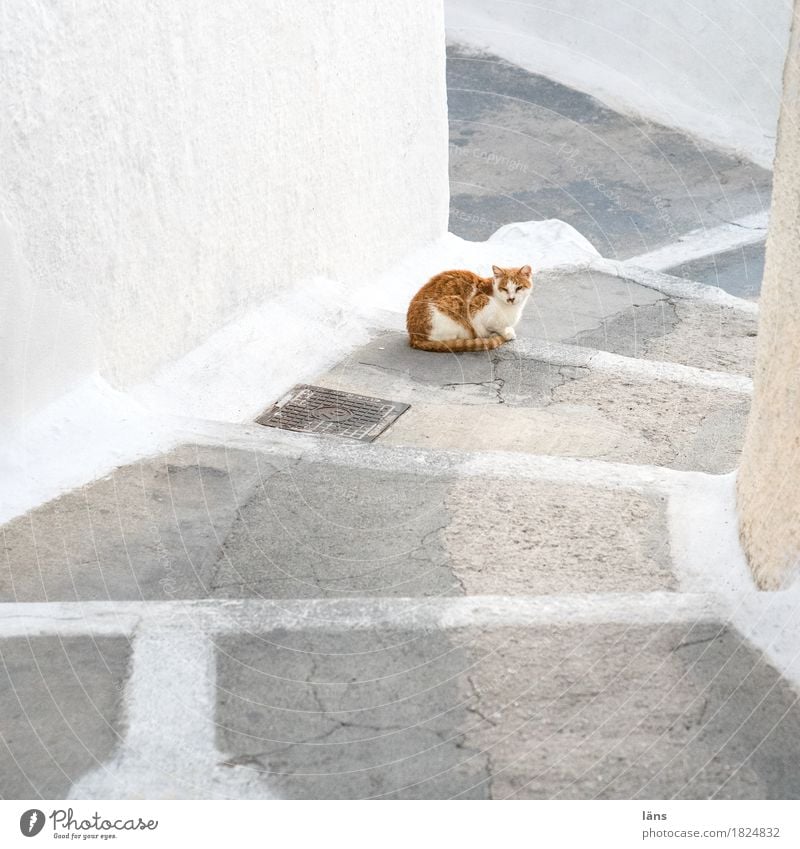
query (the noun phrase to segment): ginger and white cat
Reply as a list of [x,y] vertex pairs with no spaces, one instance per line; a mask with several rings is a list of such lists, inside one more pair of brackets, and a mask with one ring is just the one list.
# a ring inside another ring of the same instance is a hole
[[501,268],[493,265],[493,277],[484,278],[466,270],[446,271],[431,278],[412,299],[407,312],[407,329],[411,346],[422,350],[444,352],[479,351],[490,350],[517,337],[514,330],[532,288],[532,269],[528,264],[520,268]]

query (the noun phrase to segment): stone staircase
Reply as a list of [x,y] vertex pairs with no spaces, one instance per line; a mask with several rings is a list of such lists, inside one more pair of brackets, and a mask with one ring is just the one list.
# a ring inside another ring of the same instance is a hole
[[0,689],[0,797],[461,798],[797,798],[800,712],[795,691],[738,625],[748,576],[737,547],[731,490],[747,412],[757,321],[755,304],[716,298],[673,278],[609,267],[542,273],[515,342],[481,355],[432,355],[407,348],[400,315],[315,383],[408,403],[412,407],[372,445],[249,426],[199,423],[175,451],[130,465],[39,508],[2,528],[6,555],[0,585],[0,622],[3,685]]

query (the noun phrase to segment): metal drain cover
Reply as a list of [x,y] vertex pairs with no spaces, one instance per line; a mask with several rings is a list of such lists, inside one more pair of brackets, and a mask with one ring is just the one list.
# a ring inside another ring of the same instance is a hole
[[256,422],[265,426],[295,431],[331,435],[371,442],[408,409],[410,405],[311,385],[300,384],[294,387],[273,406],[257,417]]

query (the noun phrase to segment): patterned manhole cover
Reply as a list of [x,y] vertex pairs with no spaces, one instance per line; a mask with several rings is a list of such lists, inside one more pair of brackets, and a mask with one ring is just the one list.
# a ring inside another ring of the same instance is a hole
[[371,442],[410,407],[406,404],[310,385],[301,384],[294,387],[281,399],[257,418],[256,422],[262,425],[295,431],[332,435]]

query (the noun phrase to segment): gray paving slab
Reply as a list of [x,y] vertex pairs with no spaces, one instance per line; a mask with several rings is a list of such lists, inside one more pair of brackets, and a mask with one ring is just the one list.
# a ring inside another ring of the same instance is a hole
[[[651,341],[664,339],[674,333],[678,320],[676,301],[663,297],[651,303],[630,305],[616,313],[604,318],[594,327],[578,332],[568,341],[573,344],[630,357],[644,357]],[[671,352],[667,346],[662,344],[660,348],[665,355],[662,359],[669,361],[674,359],[668,356]],[[681,356],[693,359],[691,351],[682,351]]]
[[488,480],[460,480],[448,491],[447,502],[452,518],[443,532],[445,546],[458,579],[468,595],[493,594],[543,595],[552,593],[599,592],[629,592],[677,589],[677,583],[671,564],[665,497],[566,485],[550,482]]
[[526,306],[517,328],[517,336],[535,339],[541,342],[572,342],[578,334],[598,328],[611,317],[632,309],[640,309],[661,304],[666,299],[662,293],[625,278],[588,270],[565,272],[546,270],[535,274],[532,298]]
[[315,384],[393,399],[400,393],[413,404],[420,401],[453,403],[467,405],[485,403],[487,399],[496,398],[498,389],[495,380],[493,359],[487,351],[464,357],[455,355],[431,356],[426,352],[410,348],[406,333],[381,333],[364,346],[354,351],[329,372],[315,379]]
[[683,234],[702,227],[710,227],[768,208],[770,201],[771,173],[736,156],[715,150],[675,130],[615,112],[593,98],[522,69],[496,57],[452,44],[448,49],[447,79],[450,132],[451,231],[470,240],[483,240],[501,226],[514,221],[559,218],[571,224],[609,258],[627,258],[676,241]]
[[735,633],[714,622],[696,625],[564,627],[501,630],[492,632],[303,634],[272,633],[220,641],[218,653],[218,747],[236,764],[257,772],[279,795],[290,798],[485,798],[797,798],[800,787],[795,765],[799,754],[800,709],[795,692]]
[[300,462],[287,471],[265,480],[242,508],[225,541],[211,581],[211,595],[227,597],[307,598],[373,595],[416,596],[460,593],[441,539],[442,529],[451,521],[444,497],[451,482],[446,478]]
[[218,552],[240,505],[262,478],[270,476],[289,461],[244,451],[188,446],[165,455],[121,467],[108,477],[77,489],[3,526],[3,555],[0,559],[0,601],[136,599],[156,599],[205,597]]
[[487,758],[464,745],[463,734],[471,719],[458,679],[470,669],[471,656],[443,633],[375,632],[336,635],[268,633],[259,638],[228,638],[218,645],[219,700],[217,709],[218,749],[228,754],[229,762],[255,770],[280,798],[446,798],[459,794],[469,798],[485,798],[488,794]]
[[765,253],[765,243],[761,242],[687,262],[666,270],[669,274],[720,288],[739,297],[751,299],[757,298],[760,292],[764,269]]
[[591,411],[600,417],[605,426],[625,435],[611,451],[603,455],[608,459],[667,466],[676,469],[721,473],[732,471],[738,465],[749,406],[749,399],[714,390],[707,390],[664,381],[648,383],[632,382],[596,373],[583,378],[567,381],[553,391],[553,413],[575,412],[576,408]]
[[576,344],[622,355],[650,360],[672,362],[715,371],[749,375],[753,372],[757,342],[757,317],[745,314],[732,308],[699,301],[664,299],[651,305],[630,307],[603,321],[599,327],[576,334],[572,341]]
[[472,679],[479,696],[478,709],[488,720],[467,736],[467,743],[490,753],[494,796],[501,798],[798,798],[796,731],[800,717],[796,693],[735,633],[713,623],[648,629],[605,626],[585,630],[553,629],[543,633],[498,633],[487,640],[488,660],[473,670]]
[[129,644],[127,639],[85,636],[67,638],[39,637],[0,640],[0,799],[64,799],[72,784],[87,772],[107,761],[124,730],[124,720],[121,710],[121,697],[128,670]]

